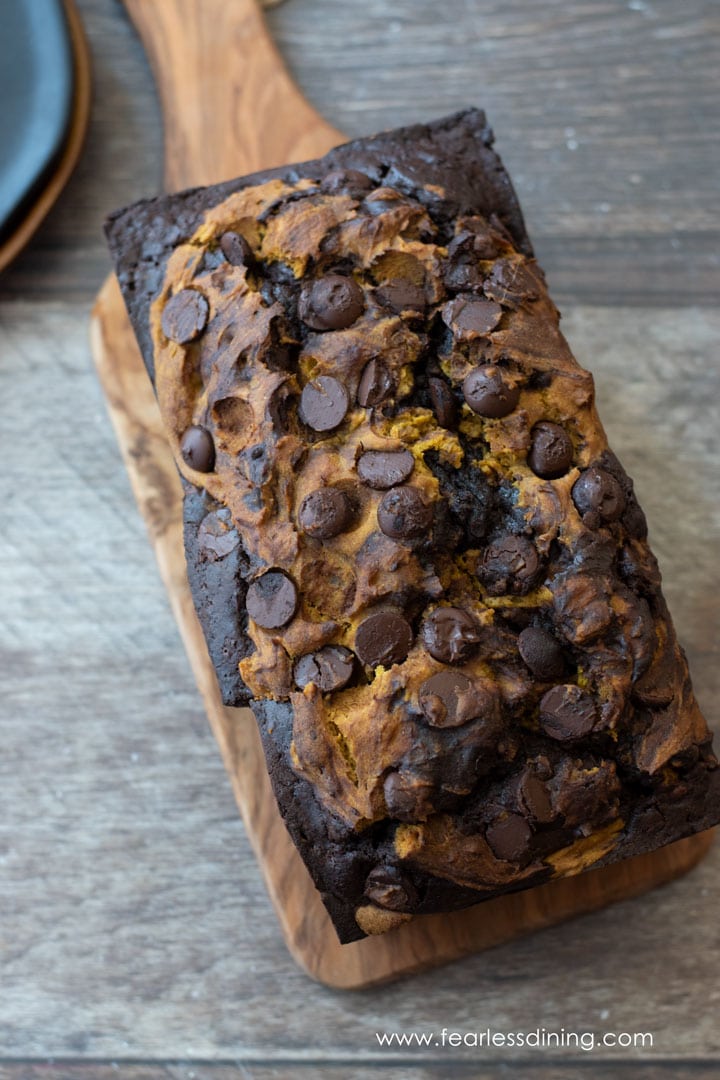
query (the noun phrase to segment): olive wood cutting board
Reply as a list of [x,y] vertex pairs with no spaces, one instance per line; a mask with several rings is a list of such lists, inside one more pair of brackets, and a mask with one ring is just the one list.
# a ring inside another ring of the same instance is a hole
[[[684,874],[702,858],[711,843],[711,833],[700,834],[647,855],[483,903],[458,914],[420,916],[390,933],[341,946],[312,881],[286,830],[273,797],[254,717],[250,710],[224,707],[187,582],[182,538],[181,487],[154,396],[114,276],[101,289],[92,315],[91,334],[93,353],[117,437],[215,738],[219,745],[245,826],[261,867],[290,952],[308,974],[334,988],[363,988],[449,961],[638,894]],[[344,138],[318,116],[294,86],[268,34],[256,0],[124,0],[153,64],[165,117],[165,176],[168,190],[211,183],[265,168],[321,155]]]

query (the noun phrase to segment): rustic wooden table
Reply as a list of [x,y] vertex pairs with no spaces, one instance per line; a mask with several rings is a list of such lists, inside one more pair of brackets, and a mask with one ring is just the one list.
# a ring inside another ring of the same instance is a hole
[[[127,1080],[328,1077],[362,1079],[390,1066],[402,1080],[455,1076],[709,1078],[720,1072],[718,1005],[720,846],[687,878],[643,898],[384,989],[346,995],[313,984],[295,968],[285,950],[203,714],[106,415],[86,344],[89,303],[108,267],[99,227],[105,211],[160,187],[161,133],[153,84],[141,49],[116,0],[81,0],[95,65],[95,104],[87,147],[76,176],[32,246],[0,280],[0,427],[2,442],[0,544],[0,1080]],[[477,103],[489,112],[576,355],[596,374],[600,406],[612,443],[637,483],[700,699],[712,724],[720,727],[720,647],[718,641],[720,457],[717,434],[720,261],[717,211],[719,11],[715,0],[443,0],[288,0],[269,13],[269,22],[293,72],[313,103],[339,128],[355,135]],[[375,1032],[485,1031],[652,1032],[653,1049],[547,1049],[379,1046]]]

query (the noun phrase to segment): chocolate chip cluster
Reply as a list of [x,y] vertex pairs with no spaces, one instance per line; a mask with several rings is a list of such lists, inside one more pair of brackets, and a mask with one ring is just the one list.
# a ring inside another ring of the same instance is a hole
[[594,408],[592,379],[571,356],[539,268],[516,249],[501,221],[444,204],[436,192],[395,187],[381,175],[345,170],[314,179],[274,180],[236,192],[209,211],[195,237],[175,250],[153,312],[157,392],[181,472],[231,520],[232,547],[208,527],[199,541],[202,557],[216,562],[240,544],[247,558],[245,607],[253,652],[239,663],[242,677],[256,699],[289,702],[293,711],[292,765],[339,828],[372,835],[378,860],[368,870],[365,896],[372,908],[408,913],[422,901],[417,871],[479,890],[507,887],[524,878],[577,871],[607,855],[622,833],[639,786],[677,784],[675,767],[698,741],[698,725],[688,710],[688,676],[659,589],[659,578],[631,482],[609,450]]

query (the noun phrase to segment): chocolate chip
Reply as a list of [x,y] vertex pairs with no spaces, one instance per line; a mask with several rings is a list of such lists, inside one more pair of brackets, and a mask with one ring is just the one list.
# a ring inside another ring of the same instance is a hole
[[481,565],[479,569],[481,577],[491,595],[501,595],[507,593],[522,595],[528,592],[536,582],[540,566],[538,554],[533,544],[526,537],[509,535],[489,545],[484,551]]
[[331,376],[321,375],[303,387],[300,404],[300,417],[309,427],[321,432],[333,430],[342,422],[349,408],[349,399],[346,389],[339,380]]
[[242,234],[232,231],[228,231],[223,234],[220,240],[220,247],[228,262],[235,266],[249,266],[254,262],[255,258],[253,250],[246,238]]
[[448,289],[459,292],[464,291],[480,290],[482,286],[483,276],[478,257],[474,250],[474,238],[471,232],[463,232],[454,238],[448,247],[448,259],[443,269],[443,281]]
[[183,289],[170,298],[163,310],[161,320],[161,327],[166,337],[178,344],[186,344],[198,337],[202,332],[207,324],[209,313],[209,304],[204,295],[195,289]]
[[483,279],[482,270],[475,257],[461,255],[447,262],[443,272],[443,281],[448,290],[465,292],[475,289],[481,291]]
[[542,421],[533,426],[531,448],[528,454],[527,461],[530,468],[538,476],[545,479],[559,478],[567,472],[573,461],[573,447],[569,436],[565,430],[557,424],[546,421]]
[[353,674],[355,657],[351,650],[339,645],[327,645],[313,654],[308,654],[300,658],[294,666],[294,678],[298,688],[303,689],[312,682],[324,693],[335,691],[347,685]]
[[521,632],[518,638],[518,648],[520,655],[527,666],[536,678],[547,681],[555,681],[562,677],[565,669],[565,662],[563,650],[554,636],[548,631],[539,627],[529,626]]
[[324,177],[320,184],[320,190],[327,194],[347,194],[353,197],[361,197],[373,190],[374,184],[371,178],[362,172],[351,169],[333,170]]
[[356,321],[364,309],[365,303],[363,291],[353,278],[333,273],[317,280],[310,286],[305,288],[301,294],[299,306],[300,319],[315,330],[323,331],[338,330],[346,328]]
[[459,672],[446,670],[434,674],[421,685],[418,695],[420,707],[428,724],[433,727],[442,728],[458,727],[472,720],[494,711],[495,704],[486,688],[475,684],[466,676]]
[[480,640],[479,628],[474,618],[467,612],[461,609],[452,607],[441,607],[434,610],[424,622],[422,633],[423,644],[433,658],[444,663],[465,663],[475,652]]
[[382,611],[371,615],[364,620],[357,629],[355,637],[355,651],[363,663],[372,667],[382,665],[386,667],[404,661],[412,645],[413,637],[412,628],[405,618],[390,611]]
[[191,468],[204,473],[212,472],[215,464],[215,449],[212,435],[207,429],[201,426],[194,425],[187,429],[183,435],[180,444],[180,450],[184,461]]
[[240,541],[239,536],[233,525],[230,511],[224,507],[208,513],[201,523],[198,530],[198,547],[205,558],[212,563],[225,557],[238,547]]
[[442,309],[442,318],[445,323],[459,340],[472,340],[490,333],[498,324],[502,316],[502,308],[498,303],[469,296],[460,296],[445,304]]
[[484,283],[484,291],[486,296],[509,307],[516,307],[525,300],[537,299],[538,293],[538,287],[532,275],[524,264],[502,259],[495,262],[489,276]]
[[572,497],[576,508],[582,517],[592,518],[596,515],[600,522],[608,523],[619,520],[625,510],[625,497],[620,484],[614,476],[602,468],[590,467],[582,472],[572,489]]
[[541,700],[539,717],[542,730],[551,737],[560,741],[571,741],[587,735],[592,729],[597,719],[597,711],[594,699],[586,692],[576,685],[558,685],[547,691]]
[[408,480],[414,469],[414,457],[408,449],[399,451],[365,451],[357,462],[357,471],[361,480],[371,488],[382,490],[390,488]]
[[526,769],[520,780],[518,791],[522,805],[531,819],[539,824],[548,824],[553,820],[555,815],[551,803],[549,791],[542,779],[531,769]]
[[430,781],[405,770],[399,772],[393,770],[388,773],[383,784],[383,792],[389,816],[398,820],[412,823],[425,818],[436,812],[435,799],[435,786]]
[[276,629],[288,623],[295,613],[298,600],[296,586],[284,572],[275,570],[267,572],[251,583],[247,591],[246,604],[248,615],[260,626],[265,629]]
[[509,382],[500,369],[492,365],[486,365],[475,369],[466,376],[463,383],[463,393],[468,406],[477,414],[487,418],[502,418],[511,413],[516,407],[520,398],[520,387]]
[[449,253],[453,252],[458,245],[465,253],[470,253],[479,261],[487,261],[495,259],[499,252],[498,241],[512,242],[507,232],[496,217],[492,214],[491,225],[482,217],[476,216],[465,220],[463,229],[456,236],[448,248]]
[[407,877],[395,866],[377,866],[369,873],[365,886],[364,893],[367,898],[380,907],[388,910],[405,912],[412,909],[417,900],[417,893],[414,887]]
[[357,400],[361,407],[373,407],[378,405],[388,397],[394,390],[394,381],[386,366],[380,360],[372,359],[364,367],[357,390]]
[[443,272],[444,281],[448,288],[458,291],[480,289],[483,282],[483,274],[479,262],[492,259],[497,255],[497,248],[488,225],[473,224],[473,228],[464,229],[455,236],[448,247],[448,259]]
[[337,488],[325,487],[312,492],[304,498],[299,510],[298,521],[304,532],[316,539],[328,539],[338,535],[346,530],[352,521],[352,509],[347,496]]
[[442,379],[431,376],[428,380],[428,388],[432,406],[439,424],[446,429],[453,429],[457,423],[457,404],[451,389]]
[[389,491],[384,495],[378,507],[377,516],[379,525],[383,533],[394,539],[408,539],[417,537],[429,531],[433,521],[433,508],[425,502],[418,490],[413,487],[400,487]]
[[521,862],[526,856],[532,832],[527,822],[522,816],[515,814],[508,815],[490,825],[486,832],[486,839],[497,859],[509,862]]
[[375,296],[380,304],[398,314],[406,311],[423,312],[427,306],[427,299],[423,288],[405,279],[393,279],[384,283],[375,289]]

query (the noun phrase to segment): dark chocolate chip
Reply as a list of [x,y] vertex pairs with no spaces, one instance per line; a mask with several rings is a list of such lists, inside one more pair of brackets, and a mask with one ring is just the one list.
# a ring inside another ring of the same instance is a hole
[[460,255],[448,261],[443,272],[443,282],[450,291],[464,292],[476,289],[481,292],[483,280],[483,273],[476,257],[468,255]]
[[501,595],[507,593],[521,595],[529,591],[536,582],[540,566],[540,561],[535,547],[526,537],[510,535],[490,544],[484,551],[480,568],[480,575],[488,590],[493,595]]
[[519,796],[523,807],[531,819],[539,824],[548,824],[553,820],[555,815],[551,803],[550,794],[546,785],[537,773],[528,767],[522,775],[519,785]]
[[347,194],[353,197],[361,197],[370,192],[374,186],[372,179],[362,172],[351,169],[330,171],[322,180],[320,184],[321,191],[327,194]]
[[235,266],[249,266],[253,263],[255,258],[253,250],[246,238],[240,233],[232,231],[228,231],[223,234],[220,240],[220,247],[228,262]]
[[625,497],[620,484],[612,474],[602,468],[590,467],[582,472],[572,489],[573,502],[581,516],[598,517],[600,521],[607,523],[617,521],[623,514],[625,507]]
[[477,414],[487,418],[502,418],[511,413],[516,407],[520,398],[520,387],[509,382],[501,369],[491,365],[485,365],[471,371],[463,381],[463,393],[468,406]]
[[339,380],[331,376],[321,375],[303,387],[300,404],[300,417],[309,427],[321,432],[333,430],[342,422],[349,408],[349,399],[346,389]]
[[424,312],[427,306],[427,299],[423,288],[406,279],[392,279],[377,287],[375,291],[375,296],[380,304],[398,314],[405,311]]
[[483,273],[479,262],[492,259],[497,255],[497,248],[489,228],[485,225],[470,229],[464,229],[454,237],[448,247],[448,259],[443,272],[444,282],[448,288],[457,291],[481,289],[483,281]]
[[304,532],[316,539],[328,539],[338,535],[347,529],[352,520],[352,509],[347,496],[341,490],[331,487],[325,487],[312,492],[303,499],[298,516],[299,523]]
[[376,866],[370,873],[366,881],[364,892],[365,896],[379,907],[394,911],[407,912],[413,908],[417,900],[417,892],[411,882],[396,866]]
[[546,681],[556,681],[563,676],[565,668],[565,662],[563,650],[554,635],[543,628],[530,626],[521,632],[518,638],[518,648],[520,655],[527,666],[536,678]]
[[419,491],[413,487],[400,487],[388,491],[383,497],[378,507],[377,514],[378,523],[383,533],[394,539],[408,539],[420,536],[429,530],[433,521],[433,508],[425,502]]
[[442,379],[431,376],[428,380],[428,388],[431,401],[437,420],[441,427],[452,430],[457,424],[457,403],[450,387]]
[[399,772],[393,770],[388,773],[383,784],[383,792],[388,813],[392,818],[410,823],[422,820],[436,812],[435,799],[435,787],[432,782],[405,770]]
[[414,458],[410,450],[392,451],[371,451],[362,454],[357,463],[357,471],[361,480],[371,488],[382,490],[393,487],[408,480],[414,470]]
[[421,685],[418,695],[420,707],[428,724],[433,727],[442,728],[449,728],[461,726],[469,721],[493,712],[495,708],[495,704],[486,688],[475,684],[465,675],[457,671],[444,670],[433,675]]
[[363,291],[353,278],[333,273],[319,279],[301,293],[299,308],[300,317],[307,325],[316,330],[323,331],[339,330],[349,327],[363,312],[365,304]]
[[204,295],[195,289],[183,289],[170,298],[163,310],[161,320],[161,327],[166,337],[178,344],[186,344],[198,337],[202,332],[207,324],[209,313],[209,304]]
[[475,652],[480,640],[479,629],[475,619],[467,612],[461,609],[452,607],[441,607],[434,610],[425,620],[422,631],[423,644],[433,658],[444,663],[465,663]]
[[460,296],[444,304],[442,311],[442,318],[445,323],[459,340],[472,340],[489,334],[498,324],[503,314],[501,306],[493,301],[478,299],[473,296]]
[[541,700],[539,717],[542,730],[551,737],[560,741],[569,741],[581,738],[591,731],[598,717],[595,701],[592,696],[576,685],[558,685],[547,691]]
[[238,533],[234,527],[229,510],[224,507],[208,513],[201,523],[198,530],[198,546],[205,559],[212,562],[219,560],[225,557],[238,547],[240,541]]
[[373,407],[378,405],[388,397],[394,390],[394,381],[386,366],[379,359],[371,359],[364,367],[357,390],[357,400],[361,407]]
[[247,591],[246,604],[248,615],[260,626],[265,629],[275,629],[286,625],[295,614],[298,600],[296,586],[288,576],[281,571],[274,570],[267,572],[251,583]]
[[485,220],[478,217],[471,219],[466,219],[465,226],[453,239],[448,247],[448,255],[452,257],[458,254],[472,256],[475,261],[488,261],[496,258],[498,251],[497,241],[499,236],[488,224]]
[[486,834],[486,839],[497,859],[509,862],[520,862],[526,856],[532,832],[525,818],[516,814],[509,814],[488,827]]
[[554,479],[563,476],[569,469],[573,461],[573,446],[569,435],[560,425],[547,421],[542,421],[533,426],[531,448],[528,454],[527,461],[530,468],[538,476],[545,479]]
[[335,691],[347,685],[353,674],[355,657],[351,650],[339,645],[327,645],[313,654],[308,654],[300,658],[294,666],[294,678],[298,688],[303,689],[312,682],[324,693]]
[[180,444],[180,449],[183,459],[188,466],[200,472],[207,473],[213,470],[215,463],[215,449],[212,435],[207,429],[201,426],[194,425],[187,429],[183,435]]
[[532,275],[524,264],[502,259],[495,262],[488,278],[484,283],[484,291],[486,296],[509,307],[516,307],[525,300],[537,299],[538,294],[538,287]]
[[386,667],[404,661],[412,645],[413,637],[412,628],[405,618],[391,611],[381,611],[367,617],[357,629],[355,637],[355,651],[363,663],[372,667],[382,665]]

